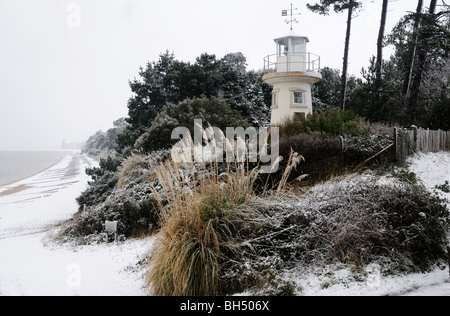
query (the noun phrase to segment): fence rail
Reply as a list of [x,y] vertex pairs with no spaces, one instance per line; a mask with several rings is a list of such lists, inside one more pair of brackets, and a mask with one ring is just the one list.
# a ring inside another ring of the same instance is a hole
[[396,159],[403,162],[408,156],[418,152],[429,152],[450,151],[450,131],[435,130],[431,130],[419,128],[406,129],[400,128],[394,128],[394,136],[396,151]]

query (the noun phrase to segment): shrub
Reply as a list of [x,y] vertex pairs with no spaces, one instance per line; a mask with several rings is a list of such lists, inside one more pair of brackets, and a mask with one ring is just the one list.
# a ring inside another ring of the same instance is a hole
[[362,165],[366,160],[375,156],[370,162],[370,166],[377,163],[383,164],[392,161],[393,155],[392,151],[387,151],[382,155],[376,156],[381,151],[393,143],[393,129],[381,124],[371,124],[358,117],[352,111],[330,110],[319,114],[315,113],[304,119],[296,121],[288,121],[280,126],[280,155],[285,158],[289,156],[291,148],[303,156],[305,161],[298,170],[291,175],[292,179],[304,173],[310,176],[302,184],[310,185],[321,181],[330,179],[331,177],[347,173]]
[[[97,238],[104,230],[103,226],[106,220],[119,221],[119,233],[125,237],[139,237],[153,232],[159,228],[160,222],[160,210],[159,205],[156,201],[153,192],[162,188],[156,177],[154,170],[157,165],[167,159],[170,155],[170,151],[156,151],[149,155],[138,153],[133,154],[123,161],[116,172],[102,171],[103,175],[90,184],[89,188],[77,198],[80,208],[79,212],[75,214],[72,220],[65,224],[60,237],[64,240],[79,242],[102,241],[102,238]],[[97,170],[104,170],[102,167]]]
[[96,242],[103,242],[103,234],[105,221],[119,221],[118,233],[125,238],[134,237],[140,237],[156,230],[160,224],[160,211],[158,202],[153,197],[149,197],[144,200],[137,202],[127,200],[120,203],[102,204],[97,207],[89,207],[76,213],[71,220],[66,223],[59,234],[59,239],[65,241],[73,241],[80,244]]
[[106,201],[108,197],[113,191],[118,181],[118,176],[116,173],[107,171],[103,175],[98,177],[95,181],[89,183],[89,188],[84,191],[76,200],[81,210],[85,207],[92,207],[100,204]]
[[[328,179],[332,176],[342,173],[346,167],[343,160],[342,143],[340,137],[329,137],[313,134],[302,134],[289,137],[280,141],[280,155],[284,158],[280,165],[284,168],[292,150],[300,154],[304,157],[304,162],[295,170],[291,174],[290,181],[302,175],[309,175],[302,183],[309,185]],[[282,167],[279,172],[273,176],[276,179],[280,177],[283,169]]]
[[93,181],[89,182],[89,188],[83,192],[81,194],[76,200],[81,210],[85,207],[97,205],[104,202],[113,191],[118,181],[118,176],[116,173],[118,167],[122,162],[122,158],[118,156],[107,156],[109,157],[100,159],[99,167],[89,168],[86,169],[86,174],[92,177]]
[[117,214],[114,220],[118,220],[120,225],[120,233],[128,237],[139,237],[142,235],[147,236],[149,232],[154,231],[159,227],[160,217],[160,211],[159,206],[155,198],[150,197],[145,200],[138,203],[126,202],[121,205],[117,205],[115,212]]
[[314,133],[322,135],[328,135],[333,136],[347,134],[354,134],[358,132],[357,122],[358,118],[351,110],[340,110],[332,109],[334,110],[329,110],[323,113],[317,113],[311,114],[306,117],[299,120],[289,120],[279,126],[280,130],[280,137],[285,138],[300,134],[307,134]]
[[95,182],[97,180],[108,172],[112,173],[116,172],[117,168],[121,165],[122,161],[122,158],[118,156],[109,156],[106,158],[101,158],[99,163],[99,167],[87,168],[86,170],[86,174],[92,177]]
[[[417,185],[406,183],[380,186],[365,176],[357,180],[345,181],[332,185],[328,184],[318,188],[305,198],[289,197],[281,207],[279,201],[262,200],[255,206],[259,213],[268,214],[269,220],[250,239],[259,241],[251,246],[257,250],[261,257],[258,261],[266,262],[265,257],[276,263],[275,257],[280,259],[277,269],[288,269],[300,264],[307,267],[339,262],[361,266],[376,262],[382,264],[385,274],[406,271],[425,271],[438,261],[446,257],[447,233],[449,226],[449,211],[443,202]],[[420,213],[426,214],[426,220],[421,219]],[[257,271],[259,265],[256,261],[253,265]]]
[[438,190],[440,190],[445,193],[450,193],[450,188],[449,181],[445,181],[445,183],[441,185],[437,185],[434,187]]

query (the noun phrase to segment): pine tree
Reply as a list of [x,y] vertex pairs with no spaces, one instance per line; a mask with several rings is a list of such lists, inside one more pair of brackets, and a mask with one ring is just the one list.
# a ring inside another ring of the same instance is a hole
[[417,45],[419,28],[420,27],[421,15],[423,7],[423,0],[418,0],[418,3],[415,16],[414,17],[414,21],[413,32],[409,44],[409,50],[405,64],[404,80],[403,85],[402,96],[406,99],[408,98],[410,89],[413,72],[415,56],[416,56]]
[[[418,98],[421,84],[426,65],[429,48],[425,45],[420,45],[418,51],[418,63],[416,69],[414,78],[411,89],[411,94],[409,98],[408,108],[411,114],[411,119],[413,124],[418,124],[418,118],[417,116],[419,111],[417,107]],[[429,9],[428,13],[422,21],[424,22],[422,26],[422,32],[424,29],[424,25],[428,23],[430,24],[434,23],[434,15],[436,10],[437,0],[431,0]]]
[[126,121],[131,125],[118,137],[119,150],[134,146],[136,140],[147,131],[164,106],[168,103],[177,104],[187,99],[199,98],[203,96],[210,98],[217,98],[226,102],[232,109],[240,112],[252,126],[262,126],[267,124],[270,114],[271,92],[270,87],[262,82],[262,74],[246,70],[246,59],[242,53],[236,53],[228,54],[221,59],[217,59],[215,55],[205,53],[198,57],[193,64],[176,60],[173,54],[167,52],[156,62],[148,63],[145,69],[141,67],[139,74],[140,78],[129,82],[133,95],[128,102],[129,116]]
[[331,8],[337,13],[347,10],[348,14],[347,21],[347,28],[346,32],[344,53],[343,62],[342,76],[341,80],[340,103],[341,108],[345,109],[347,86],[348,61],[349,57],[349,52],[351,31],[353,15],[354,11],[359,8],[363,4],[359,1],[353,0],[320,0],[320,2],[313,5],[307,4],[307,7],[312,11],[318,13],[322,15],[328,15]]
[[375,68],[377,80],[381,80],[381,75],[383,59],[383,46],[384,36],[387,18],[387,15],[389,0],[383,0],[382,8],[382,12],[380,26],[377,44],[377,51],[376,70]]

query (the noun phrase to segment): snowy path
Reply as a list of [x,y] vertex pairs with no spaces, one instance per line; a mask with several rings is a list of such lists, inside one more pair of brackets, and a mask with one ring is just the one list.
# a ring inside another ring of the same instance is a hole
[[9,238],[0,240],[0,295],[19,296],[139,296],[144,294],[143,269],[136,268],[136,263],[144,259],[150,240],[129,241],[118,245],[111,244],[98,246],[89,246],[73,248],[59,247],[52,245],[45,245],[45,232],[31,235]]
[[[96,295],[143,295],[143,272],[135,264],[145,258],[152,243],[151,239],[129,241],[117,245],[109,244],[80,247],[56,246],[45,237],[55,224],[68,219],[77,211],[76,197],[86,188],[89,179],[84,170],[92,164],[91,160],[80,154],[75,153],[67,156],[54,166],[40,174],[5,187],[0,187],[0,295],[21,295],[25,296]],[[17,193],[4,195],[9,192]]]

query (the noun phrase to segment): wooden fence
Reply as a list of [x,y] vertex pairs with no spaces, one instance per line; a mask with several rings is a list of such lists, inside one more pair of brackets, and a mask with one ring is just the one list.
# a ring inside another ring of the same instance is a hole
[[404,161],[408,156],[418,152],[429,152],[450,151],[450,132],[448,131],[421,129],[423,128],[414,128],[410,129],[394,128],[394,137],[396,152],[396,157],[398,161]]

